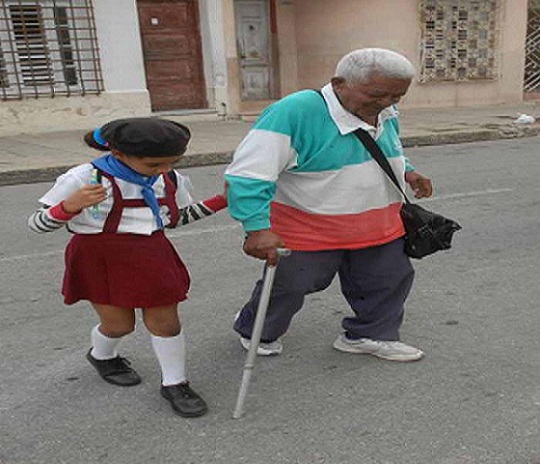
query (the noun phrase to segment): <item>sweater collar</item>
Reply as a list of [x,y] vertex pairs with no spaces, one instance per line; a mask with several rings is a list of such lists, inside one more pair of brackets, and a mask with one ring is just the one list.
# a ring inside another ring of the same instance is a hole
[[351,133],[360,128],[367,131],[376,139],[382,134],[384,121],[398,116],[398,111],[394,106],[383,109],[378,116],[378,122],[377,127],[372,126],[357,116],[351,113],[344,108],[339,101],[330,82],[320,89],[328,107],[330,115],[342,135]]

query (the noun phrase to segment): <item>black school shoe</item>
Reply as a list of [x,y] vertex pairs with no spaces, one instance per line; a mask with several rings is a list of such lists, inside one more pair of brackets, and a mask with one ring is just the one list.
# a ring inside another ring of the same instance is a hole
[[188,382],[184,382],[179,384],[161,387],[161,395],[170,402],[173,409],[178,415],[185,417],[198,417],[204,415],[208,409],[204,400],[195,392],[191,389]]
[[128,360],[119,356],[112,359],[104,360],[95,359],[91,354],[91,348],[87,353],[86,357],[90,363],[94,366],[98,373],[106,382],[123,387],[133,386],[141,383],[141,379],[135,370],[131,368]]

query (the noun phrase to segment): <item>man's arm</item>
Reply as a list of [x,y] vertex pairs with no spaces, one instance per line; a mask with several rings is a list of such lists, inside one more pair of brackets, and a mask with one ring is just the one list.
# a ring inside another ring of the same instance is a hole
[[272,200],[274,196],[276,187],[274,182],[262,181],[235,176],[226,175],[228,203],[231,216],[242,223],[246,236],[243,249],[247,255],[267,261],[271,266],[277,263],[276,249],[285,246],[281,238],[270,230],[270,209]]
[[[432,184],[430,179],[416,171],[414,167],[406,156],[404,156],[405,166],[405,180],[410,186],[414,193],[415,198],[419,198],[430,197],[432,194]],[[393,118],[391,122],[399,138],[400,130],[398,118]]]
[[296,116],[282,104],[276,104],[266,110],[236,150],[232,162],[226,170],[225,177],[228,187],[227,191],[229,210],[232,217],[241,222],[247,237],[244,246],[245,253],[259,259],[265,259],[271,264],[276,263],[276,248],[283,247],[283,240],[270,230],[270,214],[271,206],[276,190],[276,182],[281,172],[295,165],[296,161],[296,152],[291,145],[291,134],[294,129]]

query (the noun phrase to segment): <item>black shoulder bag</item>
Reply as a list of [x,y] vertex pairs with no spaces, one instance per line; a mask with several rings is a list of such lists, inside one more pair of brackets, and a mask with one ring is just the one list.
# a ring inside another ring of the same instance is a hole
[[396,186],[403,196],[405,202],[402,207],[400,213],[406,231],[405,242],[405,252],[409,257],[419,259],[438,251],[450,249],[453,234],[462,228],[457,222],[425,209],[418,205],[410,202],[400,185],[385,155],[370,134],[364,130],[358,129],[354,132],[371,155],[388,177]]

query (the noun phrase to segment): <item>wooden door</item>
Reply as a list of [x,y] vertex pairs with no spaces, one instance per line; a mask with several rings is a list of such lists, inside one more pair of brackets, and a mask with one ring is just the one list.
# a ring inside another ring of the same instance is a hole
[[199,27],[199,17],[197,0],[137,0],[147,83],[153,110],[199,109],[207,107]]
[[265,100],[271,97],[272,76],[271,67],[270,39],[269,28],[269,0],[235,0],[235,12],[236,30],[242,88],[242,100]]

